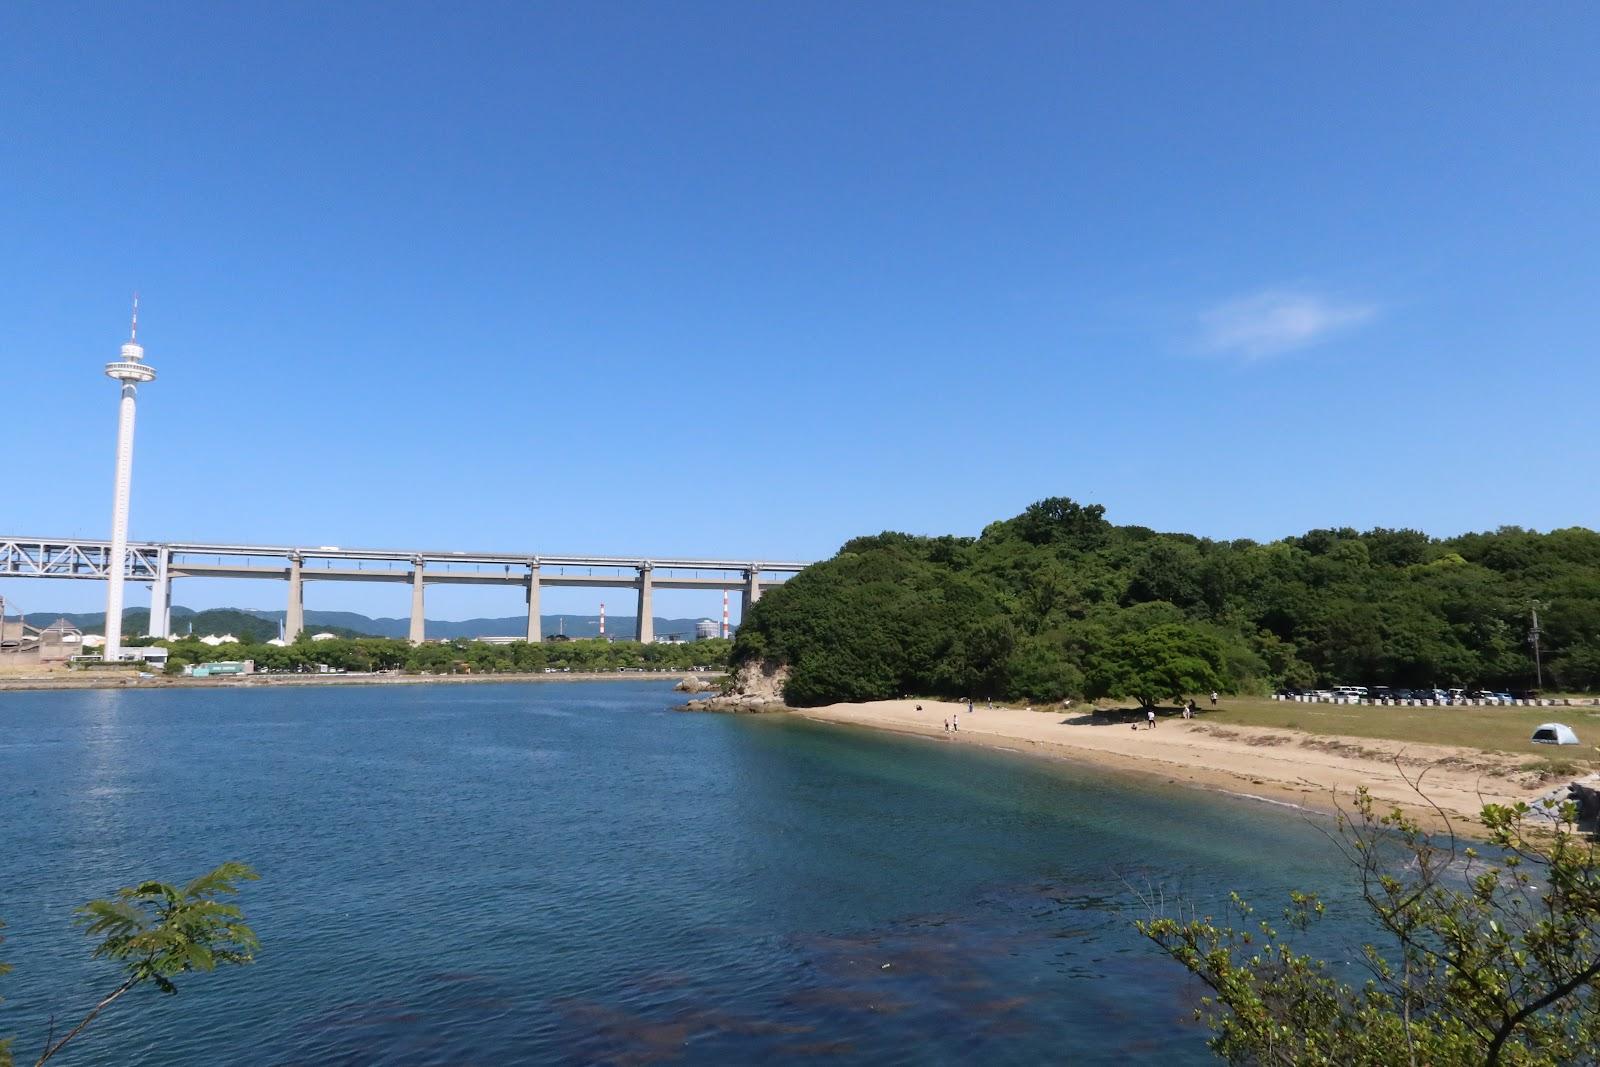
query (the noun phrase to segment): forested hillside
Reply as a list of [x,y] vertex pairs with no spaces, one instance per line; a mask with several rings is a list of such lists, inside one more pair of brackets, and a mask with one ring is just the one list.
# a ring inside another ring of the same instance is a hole
[[734,661],[772,660],[792,668],[785,698],[797,706],[913,694],[1031,699],[1114,696],[1162,697],[1208,690],[1261,691],[1285,685],[1481,686],[1524,689],[1535,685],[1529,613],[1537,605],[1543,630],[1545,689],[1593,689],[1600,685],[1600,534],[1579,527],[1540,534],[1516,528],[1439,540],[1411,530],[1320,530],[1270,543],[1223,542],[1106,522],[1103,508],[1053,497],[986,528],[979,537],[919,537],[895,533],[859,538],[761,599],[739,632]]

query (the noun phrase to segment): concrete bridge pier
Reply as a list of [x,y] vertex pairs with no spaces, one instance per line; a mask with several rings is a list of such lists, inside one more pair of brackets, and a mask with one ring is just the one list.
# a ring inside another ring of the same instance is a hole
[[413,645],[419,645],[425,641],[424,600],[424,564],[421,557],[414,557],[412,561],[413,565],[412,580],[412,599],[409,632],[409,642]]
[[753,605],[761,599],[761,592],[760,573],[759,569],[750,569],[745,572],[746,586],[742,593],[741,602],[741,627]]
[[293,643],[304,630],[302,557],[296,553],[289,556],[289,588],[284,627],[283,640]]
[[529,574],[527,579],[526,594],[528,608],[526,638],[528,643],[539,643],[542,639],[540,597],[540,565],[536,562],[529,564]]
[[648,561],[639,566],[639,587],[637,621],[637,636],[640,643],[647,644],[654,642],[653,623],[652,584],[651,576],[652,566]]
[[170,552],[168,548],[162,547],[157,550],[156,561],[156,575],[152,587],[150,617],[147,629],[150,636],[157,638],[166,638],[170,636],[171,599]]

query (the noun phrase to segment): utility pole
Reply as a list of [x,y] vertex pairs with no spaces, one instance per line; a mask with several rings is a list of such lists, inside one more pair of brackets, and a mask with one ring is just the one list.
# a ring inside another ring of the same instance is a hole
[[1531,610],[1531,627],[1528,639],[1532,647],[1536,668],[1536,689],[1543,690],[1540,639],[1541,633],[1537,611],[1537,602],[1535,602]]

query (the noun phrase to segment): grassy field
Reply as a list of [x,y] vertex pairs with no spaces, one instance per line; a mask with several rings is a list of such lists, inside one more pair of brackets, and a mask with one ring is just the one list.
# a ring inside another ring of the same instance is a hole
[[[1595,764],[1600,736],[1600,707],[1402,707],[1299,703],[1247,697],[1224,697],[1214,712],[1201,700],[1204,721],[1294,729],[1316,734],[1454,745],[1526,755],[1532,760]],[[1562,722],[1573,728],[1582,744],[1575,746],[1534,745],[1528,740],[1536,726],[1546,722]]]

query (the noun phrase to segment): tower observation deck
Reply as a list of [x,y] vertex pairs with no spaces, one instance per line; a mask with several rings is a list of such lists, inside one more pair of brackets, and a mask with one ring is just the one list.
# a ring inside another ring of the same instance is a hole
[[120,358],[106,364],[105,374],[121,384],[110,556],[117,563],[109,570],[104,658],[108,660],[120,660],[122,655],[122,623],[127,535],[131,489],[132,460],[136,410],[137,385],[155,380],[156,371],[144,362],[144,349],[137,342],[138,294],[134,298],[129,340],[120,347]]

